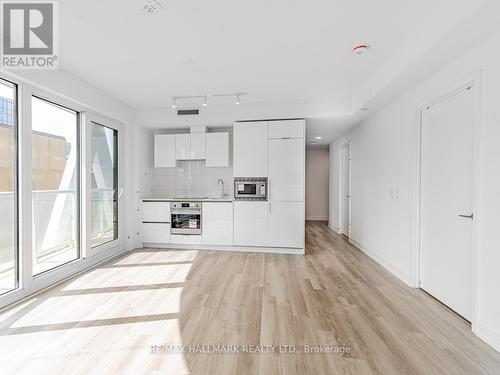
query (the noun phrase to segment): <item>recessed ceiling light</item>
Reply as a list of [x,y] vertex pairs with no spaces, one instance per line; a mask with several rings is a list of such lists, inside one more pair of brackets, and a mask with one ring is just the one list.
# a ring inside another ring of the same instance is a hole
[[316,136],[315,138],[316,140],[320,140],[324,137],[320,136]]
[[162,5],[160,1],[158,0],[141,0],[139,4],[139,7],[144,13],[152,15],[156,14],[162,9]]
[[368,45],[362,44],[360,45],[356,46],[352,49],[354,55],[361,55],[365,53],[369,50],[370,47]]

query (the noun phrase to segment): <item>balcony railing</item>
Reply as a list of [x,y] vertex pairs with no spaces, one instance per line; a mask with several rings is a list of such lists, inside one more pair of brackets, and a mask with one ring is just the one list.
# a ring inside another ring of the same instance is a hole
[[[79,226],[78,203],[78,192],[74,189],[67,190],[38,190],[32,192],[32,229],[33,255],[34,269],[39,265],[42,271],[74,259],[78,257]],[[107,242],[115,238],[116,228],[114,209],[115,205],[115,189],[91,189],[91,214],[92,246]],[[14,192],[0,192],[0,289],[2,289],[1,280],[13,272],[15,239],[14,222],[15,207]]]

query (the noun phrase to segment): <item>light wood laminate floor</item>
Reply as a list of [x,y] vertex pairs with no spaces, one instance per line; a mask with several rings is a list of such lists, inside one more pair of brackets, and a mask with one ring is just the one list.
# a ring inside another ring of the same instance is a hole
[[[473,335],[468,324],[424,293],[406,286],[322,223],[314,222],[307,225],[307,256],[293,256],[246,253],[182,251],[155,249],[141,249],[70,280],[31,299],[0,315],[0,373],[39,374],[280,374],[385,374],[455,374],[500,374],[500,355]],[[217,354],[188,352],[214,350],[213,345],[241,345],[233,349],[238,353]],[[333,347],[334,353],[304,354],[304,345]],[[166,353],[167,349],[178,348],[170,345],[191,345],[187,353]],[[282,348],[252,347],[243,345],[280,345]],[[255,353],[258,348],[272,353]],[[283,353],[294,349],[296,353]]]

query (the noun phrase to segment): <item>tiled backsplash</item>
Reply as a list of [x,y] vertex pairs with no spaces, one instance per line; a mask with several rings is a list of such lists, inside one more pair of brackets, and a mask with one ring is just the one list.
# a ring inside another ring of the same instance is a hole
[[205,167],[205,161],[177,161],[177,168],[153,168],[153,197],[219,197],[220,187],[216,186],[219,178],[223,179],[224,183],[224,191],[229,197],[233,197],[233,171],[231,167],[227,168],[209,168]]

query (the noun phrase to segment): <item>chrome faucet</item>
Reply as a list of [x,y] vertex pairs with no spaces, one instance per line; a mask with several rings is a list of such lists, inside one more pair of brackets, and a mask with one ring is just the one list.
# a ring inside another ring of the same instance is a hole
[[218,187],[220,182],[221,186],[219,193],[220,191],[220,198],[223,198],[224,196],[224,182],[222,178],[219,178],[217,182],[217,185]]

